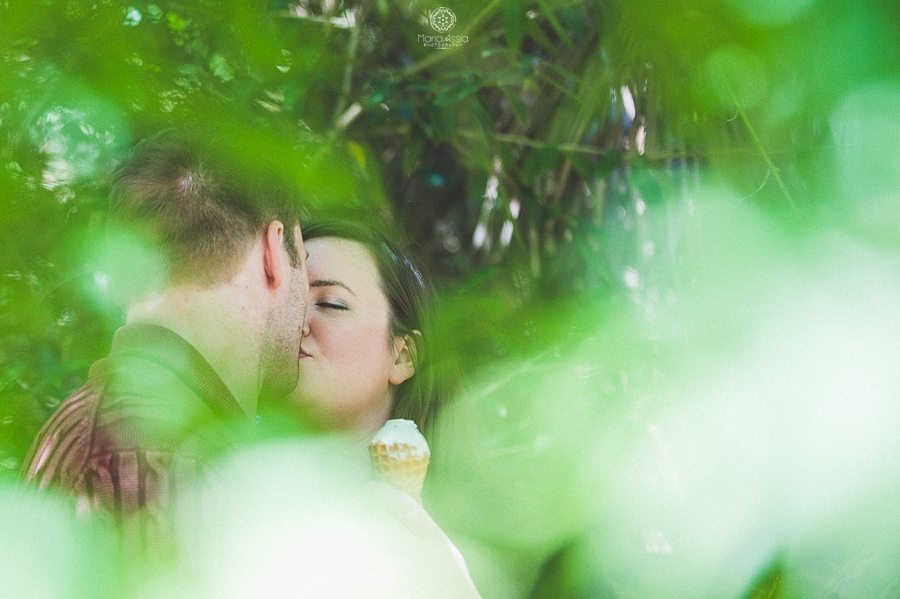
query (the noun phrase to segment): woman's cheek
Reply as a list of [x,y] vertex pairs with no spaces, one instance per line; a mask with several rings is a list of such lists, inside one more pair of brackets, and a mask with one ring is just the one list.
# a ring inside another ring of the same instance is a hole
[[367,346],[365,332],[351,327],[343,326],[335,326],[322,336],[321,345],[321,350],[326,359],[330,360],[338,367],[353,371],[358,370],[353,366],[357,363],[371,358],[370,353],[371,348]]

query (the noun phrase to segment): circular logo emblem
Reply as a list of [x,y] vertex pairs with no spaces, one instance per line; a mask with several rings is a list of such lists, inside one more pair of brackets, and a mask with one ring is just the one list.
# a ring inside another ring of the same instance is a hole
[[449,8],[441,7],[429,13],[429,21],[433,29],[441,33],[446,32],[453,28],[456,23],[456,16]]

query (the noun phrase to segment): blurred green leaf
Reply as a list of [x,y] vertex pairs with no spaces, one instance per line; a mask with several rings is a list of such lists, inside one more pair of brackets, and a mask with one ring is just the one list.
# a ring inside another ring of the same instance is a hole
[[526,15],[525,6],[522,0],[508,0],[503,2],[503,10],[507,41],[509,48],[514,51],[518,50],[522,43],[526,21]]
[[166,18],[168,26],[172,31],[180,32],[186,29],[188,25],[188,21],[176,12],[171,11],[166,14]]
[[223,56],[219,54],[214,54],[210,59],[209,65],[211,72],[225,82],[230,81],[234,78],[234,71]]

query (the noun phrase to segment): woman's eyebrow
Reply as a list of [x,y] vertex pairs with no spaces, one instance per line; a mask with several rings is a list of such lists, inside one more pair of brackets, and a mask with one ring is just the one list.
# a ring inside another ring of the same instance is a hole
[[341,282],[336,280],[326,280],[318,279],[320,280],[310,281],[310,287],[324,287],[337,286],[341,287],[345,289],[352,294],[355,295],[355,293],[348,286]]

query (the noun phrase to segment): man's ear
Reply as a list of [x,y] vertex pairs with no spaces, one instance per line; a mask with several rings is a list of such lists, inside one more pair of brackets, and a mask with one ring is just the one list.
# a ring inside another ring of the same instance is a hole
[[418,338],[422,338],[420,331],[413,331],[411,334],[394,337],[394,361],[392,365],[389,377],[389,383],[395,385],[399,385],[414,376],[415,372],[416,343]]
[[271,288],[276,289],[281,286],[283,279],[286,266],[283,262],[282,257],[282,250],[284,243],[285,228],[282,222],[277,220],[273,220],[267,226],[263,240],[264,250],[263,258],[265,271],[268,283]]

